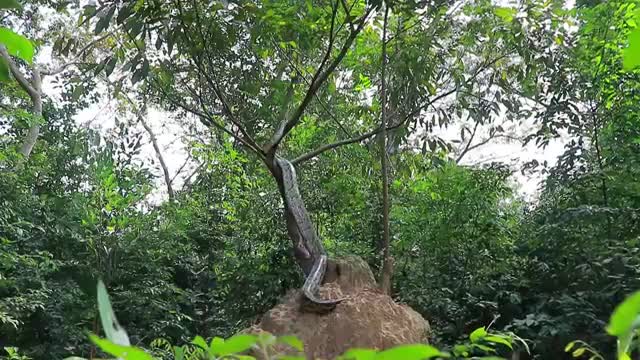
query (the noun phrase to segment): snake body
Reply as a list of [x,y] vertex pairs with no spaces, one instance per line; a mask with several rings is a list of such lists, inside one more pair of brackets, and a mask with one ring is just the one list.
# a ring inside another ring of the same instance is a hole
[[302,257],[304,262],[311,264],[310,269],[303,266],[306,276],[305,282],[303,286],[303,292],[308,304],[305,308],[315,312],[329,312],[344,299],[320,299],[317,295],[327,268],[327,255],[309,217],[298,188],[295,169],[290,161],[276,156],[275,160],[282,175],[282,191],[288,219],[288,225],[297,255]]

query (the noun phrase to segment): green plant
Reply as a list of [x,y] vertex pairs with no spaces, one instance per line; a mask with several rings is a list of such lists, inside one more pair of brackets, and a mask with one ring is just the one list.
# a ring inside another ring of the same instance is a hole
[[[34,55],[34,46],[27,38],[19,34],[8,28],[0,26],[0,47],[4,47],[8,54],[17,57],[30,64],[32,63]],[[0,82],[10,80],[10,72],[9,65],[4,58],[0,57]],[[20,4],[16,1],[10,0],[2,0],[0,3],[0,13],[5,9],[16,9],[20,8]]]
[[[262,333],[258,335],[239,334],[226,339],[215,337],[208,343],[204,338],[197,336],[189,344],[181,346],[173,346],[167,340],[157,339],[152,342],[152,351],[176,360],[204,359],[209,360],[234,359],[252,360],[256,357],[243,354],[250,350],[264,360],[304,360],[304,346],[300,340],[292,336],[276,337],[268,333]],[[473,359],[501,359],[493,355],[498,353],[495,347],[501,345],[513,350],[514,334],[489,333],[484,327],[475,330],[469,337],[470,343],[454,347],[452,353],[443,352],[432,346],[421,344],[403,345],[381,351],[365,349],[353,349],[338,357],[339,360],[413,360],[438,358]],[[98,307],[101,321],[106,338],[101,338],[93,334],[89,334],[90,340],[106,353],[123,360],[150,360],[155,359],[152,354],[136,346],[132,346],[126,331],[121,327],[113,311],[104,283],[99,280],[97,288]],[[279,345],[288,345],[300,354],[295,356],[279,354],[275,347]],[[77,356],[65,360],[81,360]],[[483,355],[491,354],[487,357],[478,357],[478,353]]]
[[[640,349],[640,291],[638,291],[628,297],[616,307],[611,316],[605,331],[610,335],[616,337],[617,351],[617,360],[632,360],[631,356],[634,350]],[[572,356],[577,358],[586,355],[592,355],[588,358],[594,360],[600,359],[604,360],[604,357],[595,349],[584,341],[576,340],[568,344],[565,348],[565,352],[571,352]]]
[[32,359],[28,357],[19,353],[19,349],[15,347],[4,347],[4,349],[7,354],[7,355],[0,358],[0,359],[7,360],[28,360]]

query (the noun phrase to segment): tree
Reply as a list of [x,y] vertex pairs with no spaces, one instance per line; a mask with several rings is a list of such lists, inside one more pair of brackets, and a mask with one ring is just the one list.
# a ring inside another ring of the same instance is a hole
[[[88,6],[84,15],[95,17],[96,32],[106,31],[115,18],[120,48],[115,54],[106,56],[97,69],[113,71],[115,61],[124,62],[115,86],[128,82],[128,73],[132,84],[143,81],[152,88],[158,105],[196,117],[218,137],[228,137],[264,164],[278,185],[285,207],[285,216],[296,259],[307,278],[304,288],[306,296],[315,303],[331,308],[337,301],[322,302],[313,295],[324,276],[326,255],[298,189],[295,166],[341,146],[365,141],[386,130],[404,129],[397,138],[409,138],[411,126],[445,124],[453,117],[446,111],[438,108],[431,121],[424,121],[438,101],[453,96],[459,98],[478,97],[477,91],[495,91],[491,81],[487,86],[481,76],[497,77],[497,69],[508,67],[502,60],[514,51],[514,47],[483,43],[474,49],[465,30],[475,30],[487,35],[505,24],[504,17],[493,13],[478,15],[494,7],[483,1],[463,7],[443,1],[423,12],[419,11],[421,4],[398,4],[395,19],[399,27],[395,38],[385,39],[383,43],[395,41],[396,50],[392,72],[389,108],[395,113],[385,115],[387,126],[375,125],[369,120],[363,122],[358,135],[318,144],[315,149],[287,160],[287,138],[310,122],[315,122],[328,115],[344,133],[346,124],[328,109],[327,102],[343,102],[346,108],[358,111],[363,118],[375,119],[370,114],[387,106],[376,104],[372,110],[363,109],[362,100],[352,99],[337,87],[354,81],[348,71],[378,73],[356,63],[371,58],[364,44],[381,42],[371,21],[381,16],[381,2],[331,1],[314,4],[310,1],[293,4],[277,2],[230,4],[222,2],[209,3],[173,1],[146,4],[105,2],[98,7]],[[421,54],[426,50],[420,41],[426,38],[428,55],[437,60],[435,66],[422,66]],[[478,17],[469,23],[463,22],[456,15],[468,12]],[[439,45],[434,39],[450,31],[454,32],[452,38]],[[447,147],[443,141],[427,140],[423,142],[433,150],[438,146]],[[469,66],[463,64],[467,51],[477,51]],[[444,54],[454,54],[455,60],[440,58]],[[497,37],[507,37],[503,31]],[[403,64],[417,65],[416,69]],[[503,71],[503,79],[510,75]]]
[[[35,48],[31,41],[40,41],[44,45],[51,42],[53,36],[45,39],[29,39],[5,27],[0,27],[0,81],[9,81],[12,76],[23,91],[27,93],[31,103],[30,109],[31,115],[27,125],[27,132],[18,152],[23,156],[22,162],[28,160],[39,137],[43,119],[43,77],[58,75],[71,67],[81,65],[85,60],[89,52],[98,44],[111,35],[107,34],[85,43],[72,38],[61,51],[60,58],[63,62],[57,66],[34,63]],[[0,11],[16,12],[14,16],[3,17],[0,24],[6,23],[10,26],[14,26],[27,24],[33,33],[42,30],[38,18],[40,7],[48,9],[55,8],[60,9],[59,4],[53,4],[43,1],[43,5],[37,2],[27,4],[23,7],[19,2],[9,2],[8,6],[3,6]],[[65,27],[62,22],[53,20],[50,29],[45,29],[45,33],[59,26],[54,32],[63,32]],[[54,45],[54,50],[62,45],[62,39],[58,39]],[[72,48],[77,52],[69,59],[69,53]],[[78,91],[74,96],[76,100],[81,95]],[[77,88],[81,91],[85,89]]]
[[389,11],[389,5],[388,2],[385,6],[383,24],[382,47],[381,83],[380,87],[381,107],[381,118],[380,151],[382,178],[382,210],[383,232],[381,244],[382,256],[382,267],[379,282],[383,292],[389,294],[391,289],[392,265],[392,260],[390,254],[390,221],[389,178],[387,140],[387,100],[386,91],[387,35],[387,31]]

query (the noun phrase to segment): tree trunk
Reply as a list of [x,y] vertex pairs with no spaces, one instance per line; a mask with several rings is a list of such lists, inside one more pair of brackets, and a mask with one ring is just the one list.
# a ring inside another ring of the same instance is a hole
[[379,280],[379,284],[380,288],[385,294],[389,294],[391,289],[392,263],[390,255],[390,222],[389,215],[390,211],[389,190],[388,162],[387,141],[387,109],[386,76],[387,48],[386,39],[389,8],[386,4],[383,25],[382,50],[381,85],[381,97],[382,115],[381,126],[382,130],[381,135],[380,147],[382,175],[382,197],[383,233],[381,245],[383,263]]
[[144,128],[148,133],[157,158],[160,164],[167,189],[170,202],[174,202],[175,194],[172,185],[172,180],[169,173],[168,168],[165,161],[160,148],[156,137],[151,127],[147,124],[145,119],[146,113],[146,107],[145,105],[143,112],[138,114],[139,120]]
[[23,162],[28,159],[38,139],[40,131],[40,123],[42,119],[42,84],[41,75],[39,69],[34,65],[32,69],[32,77],[31,81],[27,80],[25,76],[15,63],[4,46],[0,44],[0,56],[4,59],[8,66],[11,73],[20,86],[29,96],[32,102],[32,109],[33,121],[21,146],[19,151],[23,156]]
[[28,159],[38,139],[40,131],[40,122],[42,118],[42,102],[41,79],[39,70],[34,67],[33,72],[33,77],[31,83],[34,93],[30,95],[33,104],[32,113],[35,119],[35,123],[29,128],[27,135],[21,147],[20,153],[24,156],[25,159]]

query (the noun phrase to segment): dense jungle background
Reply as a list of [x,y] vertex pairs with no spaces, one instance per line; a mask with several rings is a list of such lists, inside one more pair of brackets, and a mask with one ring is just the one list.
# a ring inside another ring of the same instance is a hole
[[[331,257],[350,254],[364,258],[375,274],[390,275],[390,296],[422,314],[432,327],[431,343],[450,347],[480,326],[514,333],[527,341],[534,359],[559,359],[567,342],[580,338],[613,359],[616,341],[603,330],[614,307],[640,286],[640,72],[635,69],[640,60],[639,1],[481,0],[304,0],[296,1],[108,0],[93,2],[58,0],[0,0],[0,347],[14,347],[31,359],[58,359],[73,355],[92,357],[97,353],[86,332],[100,333],[95,282],[104,280],[121,323],[135,344],[144,347],[159,337],[179,344],[195,337],[229,336],[253,324],[290,289],[301,288],[304,278],[291,249],[278,186],[265,162],[275,149],[296,166],[300,190],[316,230]],[[504,157],[539,150],[539,156],[518,163]],[[553,146],[563,150],[551,156],[543,151]]]

